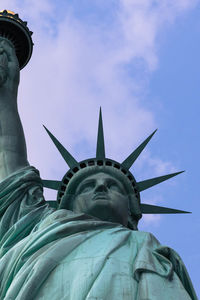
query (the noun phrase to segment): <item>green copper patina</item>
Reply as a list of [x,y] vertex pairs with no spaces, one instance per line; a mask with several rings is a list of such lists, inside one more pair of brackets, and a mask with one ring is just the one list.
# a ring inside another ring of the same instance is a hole
[[[169,300],[180,299],[184,300],[197,299],[188,274],[180,257],[175,251],[165,246],[161,246],[154,236],[146,232],[137,231],[137,224],[143,213],[178,213],[182,211],[148,205],[140,202],[140,192],[180,173],[176,173],[140,182],[137,182],[129,170],[154,133],[150,136],[126,159],[121,164],[105,157],[105,152],[102,117],[100,112],[96,157],[79,163],[46,128],[49,135],[70,168],[61,181],[41,180],[38,170],[28,164],[24,135],[17,109],[17,95],[19,79],[19,64],[14,48],[4,37],[0,42],[0,76],[4,73],[6,64],[6,80],[1,82],[0,89],[0,193],[0,299],[11,300],[51,299],[58,300],[62,299],[71,300],[114,300],[118,299],[129,300]],[[58,190],[57,202],[46,202],[43,196],[43,185]]]

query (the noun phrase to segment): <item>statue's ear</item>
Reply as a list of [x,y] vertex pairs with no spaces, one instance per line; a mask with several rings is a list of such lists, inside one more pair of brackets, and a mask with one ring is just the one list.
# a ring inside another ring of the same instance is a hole
[[129,207],[128,224],[128,228],[130,228],[132,230],[138,230],[138,227],[137,227],[139,219],[143,216],[142,215],[140,208],[139,200],[138,199],[134,193],[130,193],[132,194],[129,194]]
[[139,201],[135,194],[134,193],[130,193],[132,194],[129,194],[129,206],[131,215],[138,221],[142,216],[141,210],[140,207]]

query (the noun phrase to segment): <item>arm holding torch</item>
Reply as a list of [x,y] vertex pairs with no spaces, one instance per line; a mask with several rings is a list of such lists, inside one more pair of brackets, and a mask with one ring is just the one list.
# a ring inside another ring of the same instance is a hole
[[17,96],[19,81],[19,65],[18,60],[15,53],[15,50],[11,43],[5,39],[1,38],[0,41],[0,180],[2,180],[11,174],[19,169],[24,167],[28,165],[27,156],[26,145],[22,126],[18,112],[17,105]]

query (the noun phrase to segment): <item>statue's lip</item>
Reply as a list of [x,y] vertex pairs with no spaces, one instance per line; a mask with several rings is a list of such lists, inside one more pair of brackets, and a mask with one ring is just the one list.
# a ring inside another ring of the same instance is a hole
[[108,193],[99,193],[95,194],[95,196],[93,198],[93,200],[102,200],[100,199],[104,200],[108,200],[109,198],[107,194]]

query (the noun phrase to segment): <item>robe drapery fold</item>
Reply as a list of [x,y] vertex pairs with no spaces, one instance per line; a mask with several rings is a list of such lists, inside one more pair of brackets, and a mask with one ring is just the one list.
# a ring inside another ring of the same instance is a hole
[[45,300],[49,299],[58,300],[112,300],[122,299],[127,300],[169,300],[180,299],[184,300],[197,299],[185,267],[177,253],[170,248],[161,246],[152,234],[138,231],[132,231],[121,225],[109,222],[105,222],[84,214],[77,214],[64,209],[54,210],[47,205],[43,197],[42,183],[37,170],[32,167],[26,167],[4,180],[0,185],[0,277],[0,299],[11,300],[28,300],[35,299]]

